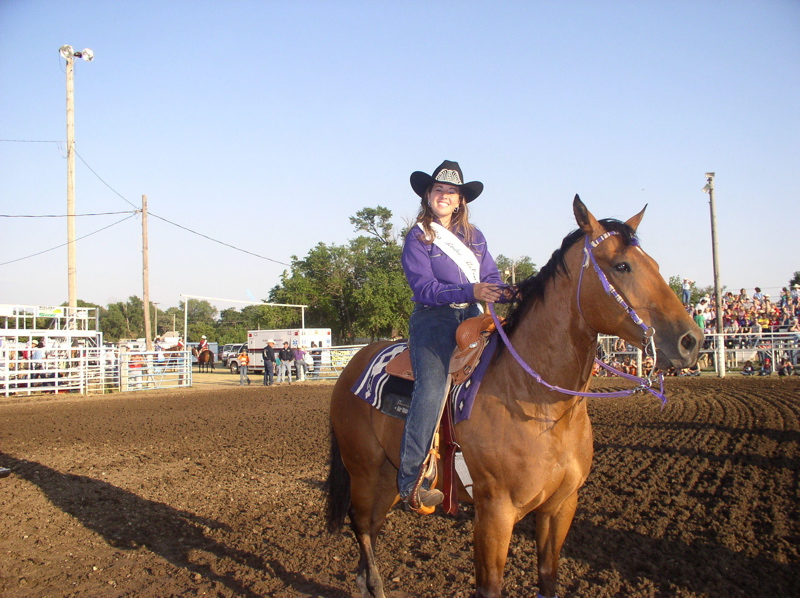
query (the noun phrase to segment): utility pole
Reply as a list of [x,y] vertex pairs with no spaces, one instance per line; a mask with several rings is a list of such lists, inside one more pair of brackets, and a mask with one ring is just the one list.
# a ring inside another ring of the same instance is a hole
[[158,337],[159,336],[158,331],[158,308],[159,302],[152,302],[152,303],[154,307],[154,337]]
[[88,62],[93,61],[93,52],[88,48],[76,53],[70,45],[64,45],[59,49],[59,53],[66,61],[66,117],[67,151],[67,224],[68,246],[68,321],[74,325],[74,320],[77,310],[76,251],[74,173],[74,57],[82,58]]
[[714,190],[714,172],[706,172],[707,183],[702,190],[709,194],[710,213],[711,221],[712,245],[713,268],[716,310],[716,327],[718,343],[717,350],[717,369],[719,377],[725,377],[726,372],[725,361],[724,324],[722,314],[722,296],[719,269],[719,254],[717,232],[717,223]]
[[152,334],[150,322],[149,277],[149,259],[148,236],[147,217],[148,211],[146,195],[142,195],[142,235],[143,269],[143,292],[144,322],[146,345],[147,352],[153,350]]

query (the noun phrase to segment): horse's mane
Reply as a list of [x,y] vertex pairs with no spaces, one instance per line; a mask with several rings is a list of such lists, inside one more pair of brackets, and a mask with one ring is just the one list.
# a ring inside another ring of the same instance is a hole
[[[518,291],[505,321],[504,330],[510,335],[533,304],[542,299],[545,295],[548,282],[552,281],[561,273],[566,274],[568,270],[565,259],[566,252],[577,242],[586,235],[581,229],[576,229],[567,235],[563,240],[560,248],[554,251],[549,261],[538,273],[527,278],[518,285]],[[627,247],[637,238],[634,229],[624,222],[614,219],[604,219],[599,221],[606,231],[618,233],[620,238]]]

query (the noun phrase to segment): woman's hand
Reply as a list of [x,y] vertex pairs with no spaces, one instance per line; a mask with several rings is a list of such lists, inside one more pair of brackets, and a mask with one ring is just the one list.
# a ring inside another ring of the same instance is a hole
[[473,287],[473,292],[474,296],[477,301],[485,301],[491,303],[496,302],[501,297],[501,288],[499,285],[492,283],[476,283]]

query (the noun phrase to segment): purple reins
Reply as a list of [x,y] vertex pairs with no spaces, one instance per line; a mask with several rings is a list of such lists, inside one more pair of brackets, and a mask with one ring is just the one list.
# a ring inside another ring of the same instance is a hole
[[[510,353],[524,370],[538,382],[550,390],[574,396],[607,398],[626,397],[641,391],[649,392],[661,400],[663,408],[667,400],[664,392],[663,373],[658,374],[659,389],[653,388],[653,367],[647,377],[643,378],[622,372],[596,358],[595,362],[609,372],[637,383],[637,387],[629,390],[610,392],[583,392],[566,389],[548,383],[532,368],[524,360],[515,349],[508,338],[496,314],[493,303],[489,303],[488,308],[498,332]],[[580,296],[583,274],[591,263],[606,293],[612,296],[619,303],[635,324],[641,327],[643,331],[642,343],[646,354],[655,358],[656,353],[654,329],[646,325],[613,286],[597,263],[592,250],[605,240],[619,233],[610,230],[590,242],[587,234],[584,243],[584,258],[577,287],[577,303],[579,312],[583,318]],[[638,241],[634,238],[632,244],[638,247]]]

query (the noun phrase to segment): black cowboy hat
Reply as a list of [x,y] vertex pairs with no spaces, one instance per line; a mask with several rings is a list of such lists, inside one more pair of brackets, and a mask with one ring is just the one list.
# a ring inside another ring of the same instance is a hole
[[439,182],[457,186],[461,194],[465,197],[465,201],[468,203],[474,200],[482,193],[484,186],[482,182],[476,181],[467,183],[463,183],[463,175],[460,167],[458,163],[453,161],[445,160],[434,172],[432,176],[420,171],[413,172],[410,177],[410,181],[412,188],[418,196],[423,197],[428,188],[435,182]]

